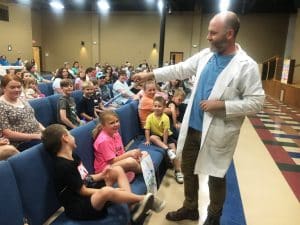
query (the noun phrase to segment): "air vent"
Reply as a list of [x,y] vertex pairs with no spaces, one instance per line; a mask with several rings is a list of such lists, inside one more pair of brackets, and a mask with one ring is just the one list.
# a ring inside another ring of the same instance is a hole
[[8,7],[4,5],[1,5],[0,3],[0,20],[3,21],[9,21],[9,14]]

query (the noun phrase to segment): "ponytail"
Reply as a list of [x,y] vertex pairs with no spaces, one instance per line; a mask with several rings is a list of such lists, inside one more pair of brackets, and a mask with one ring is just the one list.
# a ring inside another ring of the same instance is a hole
[[93,139],[95,140],[101,131],[102,129],[102,124],[100,121],[99,124],[93,129],[92,134]]

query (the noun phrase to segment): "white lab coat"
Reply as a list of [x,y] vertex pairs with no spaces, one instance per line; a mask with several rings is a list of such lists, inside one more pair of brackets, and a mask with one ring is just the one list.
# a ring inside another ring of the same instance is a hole
[[[264,92],[262,87],[259,73],[257,63],[244,52],[239,45],[236,45],[238,50],[235,55],[227,66],[219,75],[208,99],[220,100],[224,100],[226,110],[215,115],[208,113],[204,113],[201,143],[200,149],[194,170],[195,174],[205,174],[217,177],[224,177],[232,160],[242,124],[246,115],[252,114],[261,110],[264,100]],[[177,155],[181,156],[187,133],[193,101],[200,77],[202,71],[206,64],[213,54],[209,49],[205,49],[191,57],[185,61],[174,65],[157,69],[153,71],[157,81],[165,81],[173,79],[185,79],[190,77],[196,75],[195,85],[192,91],[190,100],[187,107],[186,112],[183,119],[177,144]]]

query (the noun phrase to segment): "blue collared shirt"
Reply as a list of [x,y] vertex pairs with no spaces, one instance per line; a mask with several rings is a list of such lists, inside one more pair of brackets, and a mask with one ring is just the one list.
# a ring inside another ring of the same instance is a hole
[[201,132],[202,132],[203,118],[203,111],[200,107],[200,102],[203,100],[207,100],[210,95],[212,90],[219,75],[223,70],[229,63],[234,56],[235,55],[220,55],[216,52],[209,60],[208,62],[202,71],[197,87],[191,111],[191,114],[189,122],[189,127],[190,127]]

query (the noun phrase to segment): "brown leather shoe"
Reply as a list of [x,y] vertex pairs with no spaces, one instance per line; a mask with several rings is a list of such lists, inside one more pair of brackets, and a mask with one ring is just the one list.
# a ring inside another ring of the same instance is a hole
[[166,219],[172,221],[190,220],[198,220],[199,218],[199,214],[198,209],[190,209],[183,207],[176,211],[168,212],[166,216]]

